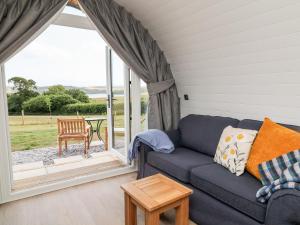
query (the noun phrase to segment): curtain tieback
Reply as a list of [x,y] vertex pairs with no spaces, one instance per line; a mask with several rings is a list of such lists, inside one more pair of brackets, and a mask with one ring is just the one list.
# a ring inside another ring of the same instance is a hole
[[171,79],[167,80],[153,83],[149,83],[147,87],[149,95],[155,95],[167,90],[172,87],[175,83],[175,81],[174,79]]

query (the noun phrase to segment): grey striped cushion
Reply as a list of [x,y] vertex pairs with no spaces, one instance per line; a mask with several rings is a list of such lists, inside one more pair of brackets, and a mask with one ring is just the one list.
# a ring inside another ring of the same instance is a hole
[[261,178],[262,183],[264,186],[269,185],[274,181],[278,179],[279,179],[282,174],[283,171],[297,162],[300,162],[300,149],[299,149],[280,156],[269,161],[261,163],[258,167]]

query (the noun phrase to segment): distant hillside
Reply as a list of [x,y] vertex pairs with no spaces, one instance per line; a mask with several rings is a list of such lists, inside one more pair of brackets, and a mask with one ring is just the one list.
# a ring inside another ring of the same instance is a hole
[[[83,91],[87,94],[103,94],[101,93],[105,94],[106,92],[106,86],[98,86],[84,87],[68,86],[63,86],[67,89],[79,89]],[[41,93],[42,93],[48,90],[49,86],[40,86],[42,87],[38,87],[38,92]],[[117,88],[121,90],[121,86],[120,88]]]
[[[88,95],[95,94],[106,94],[107,90],[107,87],[105,86],[95,86],[85,87],[67,86],[63,86],[67,89],[79,89],[83,91]],[[42,94],[43,93],[48,90],[48,88],[51,86],[40,86],[37,91]],[[122,87],[115,87],[114,90],[115,90],[114,93],[117,94],[123,94],[124,92]],[[13,93],[13,91],[11,87],[7,86],[7,93]],[[146,88],[147,87],[142,87],[142,93],[144,93],[147,91]]]

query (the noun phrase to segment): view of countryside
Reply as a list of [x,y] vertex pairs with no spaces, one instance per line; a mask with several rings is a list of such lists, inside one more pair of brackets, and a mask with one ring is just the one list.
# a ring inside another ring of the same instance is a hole
[[[47,86],[42,87],[37,85],[35,81],[21,77],[13,77],[8,80],[7,95],[8,103],[11,144],[12,151],[25,151],[34,149],[44,151],[44,154],[33,154],[26,156],[24,155],[15,160],[16,164],[28,161],[37,161],[32,156],[40,158],[45,161],[52,159],[50,152],[56,155],[57,151],[57,118],[65,118],[94,117],[107,114],[106,86],[82,87],[76,87],[59,85]],[[124,107],[123,88],[119,87],[114,93],[116,101],[114,105],[115,119],[115,127],[124,127]],[[145,117],[147,106],[147,97],[146,90],[144,87],[141,105],[141,111],[142,117]],[[101,133],[105,135],[105,130],[107,126],[106,119],[101,126]],[[80,148],[73,148],[74,152],[64,152],[64,154],[76,154]],[[92,139],[97,140],[97,136]],[[93,150],[93,145],[91,148]]]
[[[5,71],[7,86],[7,94],[9,117],[9,125],[12,156],[12,164],[16,165],[42,161],[44,165],[54,164],[54,159],[79,155],[83,155],[84,149],[83,141],[78,140],[68,141],[67,152],[63,143],[62,156],[58,155],[58,130],[57,119],[75,118],[85,118],[86,125],[90,123],[95,130],[98,121],[88,121],[87,118],[96,118],[103,117],[100,132],[102,140],[106,139],[107,117],[107,91],[106,68],[106,44],[95,30],[87,30],[55,25],[50,25],[46,30],[5,64]],[[115,134],[116,143],[121,140],[124,148],[124,68],[122,60],[113,52],[112,67],[114,75],[112,79],[114,103],[114,126],[122,131]],[[95,131],[90,142],[88,153],[103,151],[106,146]],[[141,107],[142,123],[146,123],[145,116],[147,105],[147,93],[145,85],[142,85],[142,100]],[[84,44],[81,40],[85,40]]]

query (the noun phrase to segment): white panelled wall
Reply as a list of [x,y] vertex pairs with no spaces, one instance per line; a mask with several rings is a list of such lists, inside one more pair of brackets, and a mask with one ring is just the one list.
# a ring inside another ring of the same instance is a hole
[[[294,0],[149,0],[116,0],[143,23],[164,51],[173,71],[181,99],[182,116],[192,113],[205,114],[257,119],[262,120],[266,115],[276,121],[300,125],[300,0]],[[183,94],[188,94],[190,99],[186,102],[183,98]]]

